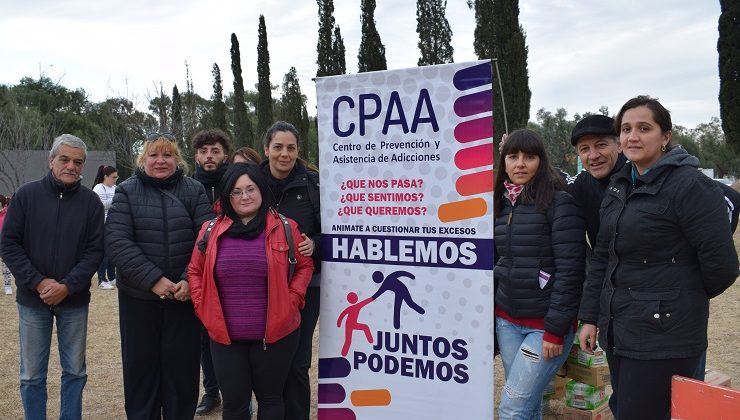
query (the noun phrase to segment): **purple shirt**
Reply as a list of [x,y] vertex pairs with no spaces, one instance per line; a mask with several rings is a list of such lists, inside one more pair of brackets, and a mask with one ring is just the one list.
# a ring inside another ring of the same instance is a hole
[[264,232],[252,241],[224,236],[220,237],[214,272],[215,282],[218,290],[229,337],[236,341],[262,340],[265,336],[267,309],[267,263],[265,247],[265,236]]

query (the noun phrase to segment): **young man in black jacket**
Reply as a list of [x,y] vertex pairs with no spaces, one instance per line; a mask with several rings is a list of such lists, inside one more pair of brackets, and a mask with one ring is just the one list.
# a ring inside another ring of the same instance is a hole
[[47,395],[46,378],[53,326],[55,318],[62,370],[61,385],[60,418],[80,419],[82,415],[82,393],[87,380],[85,355],[91,279],[103,257],[103,206],[97,194],[80,184],[81,174],[86,158],[86,144],[80,139],[67,133],[55,138],[49,157],[49,172],[44,178],[26,184],[13,195],[4,224],[0,244],[3,259],[16,279],[19,317],[20,358],[20,392],[26,418],[46,418]]
[[[228,166],[228,161],[231,150],[229,136],[221,130],[215,129],[199,131],[193,138],[192,147],[195,153],[194,159],[196,164],[195,172],[193,178],[203,184],[216,216],[220,213],[218,198],[220,194],[219,184]],[[221,403],[217,379],[214,372],[210,349],[210,339],[204,328],[201,337],[201,365],[203,376],[204,395],[196,409],[196,414],[202,416],[210,413]]]

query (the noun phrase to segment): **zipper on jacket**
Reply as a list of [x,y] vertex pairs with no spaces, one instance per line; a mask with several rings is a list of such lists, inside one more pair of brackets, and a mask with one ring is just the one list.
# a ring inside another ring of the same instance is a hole
[[514,261],[512,253],[512,226],[511,224],[513,216],[514,211],[516,204],[512,204],[508,219],[507,226],[508,226],[507,233],[507,256],[510,258],[511,262],[509,265],[509,268],[507,277],[510,279],[511,277],[511,273],[513,269],[513,263]]
[[212,194],[212,198],[211,203],[214,203],[216,201],[215,192],[215,187],[212,186],[211,189]]
[[[169,275],[170,267],[169,242],[167,208],[165,193],[161,192],[160,193],[162,201],[163,221],[163,227],[164,239],[163,244],[164,252],[165,272],[165,276]],[[169,279],[176,283],[180,279]]]
[[266,338],[263,338],[263,351],[266,351]]

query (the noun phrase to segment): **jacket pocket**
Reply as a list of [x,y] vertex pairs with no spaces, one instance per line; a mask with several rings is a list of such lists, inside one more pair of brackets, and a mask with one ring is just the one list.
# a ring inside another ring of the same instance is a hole
[[632,300],[629,310],[637,321],[641,346],[649,348],[660,347],[664,335],[676,327],[678,320],[686,313],[686,309],[679,306],[681,288],[647,288],[645,289],[629,289],[629,294]]

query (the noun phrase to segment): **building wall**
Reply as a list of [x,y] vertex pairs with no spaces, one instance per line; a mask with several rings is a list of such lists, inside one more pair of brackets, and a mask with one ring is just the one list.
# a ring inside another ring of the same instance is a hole
[[[25,183],[42,178],[49,170],[48,163],[49,151],[0,151],[0,194],[7,195],[11,194]],[[100,164],[115,165],[115,151],[88,151],[82,175],[82,185],[92,189],[94,179]]]

